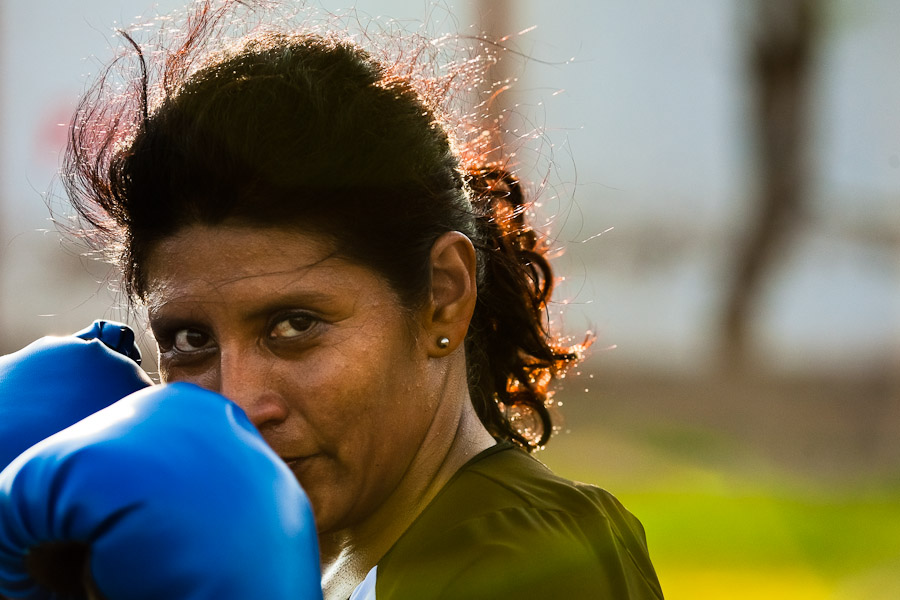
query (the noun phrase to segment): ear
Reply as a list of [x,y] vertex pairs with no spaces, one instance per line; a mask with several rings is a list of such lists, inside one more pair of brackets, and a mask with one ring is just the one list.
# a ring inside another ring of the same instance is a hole
[[[464,341],[475,307],[477,295],[476,284],[476,257],[473,245],[469,238],[461,233],[453,231],[441,235],[433,244],[430,257],[431,263],[431,281],[430,300],[424,315],[425,334],[429,337],[425,342],[431,356],[438,357],[452,353]],[[450,343],[445,345],[440,343],[441,338],[447,338]]]

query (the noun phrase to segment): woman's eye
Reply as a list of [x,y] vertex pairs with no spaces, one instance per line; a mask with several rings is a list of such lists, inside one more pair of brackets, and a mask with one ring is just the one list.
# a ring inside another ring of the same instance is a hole
[[173,346],[177,351],[187,353],[200,351],[207,348],[211,342],[211,337],[207,334],[199,330],[190,328],[186,328],[177,331],[174,336],[173,341]]
[[277,339],[282,339],[298,337],[306,333],[316,325],[317,321],[313,317],[306,315],[294,315],[277,322],[272,328],[270,332],[270,338]]

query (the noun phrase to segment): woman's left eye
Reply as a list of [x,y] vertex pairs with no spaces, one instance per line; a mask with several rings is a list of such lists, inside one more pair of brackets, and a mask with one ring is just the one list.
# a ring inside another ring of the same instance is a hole
[[294,338],[308,333],[319,321],[310,315],[292,315],[277,322],[270,330],[269,337],[275,339],[283,339]]

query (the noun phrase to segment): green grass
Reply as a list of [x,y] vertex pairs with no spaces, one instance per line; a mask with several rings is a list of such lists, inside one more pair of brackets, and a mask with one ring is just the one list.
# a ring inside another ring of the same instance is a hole
[[654,555],[660,560],[708,565],[741,566],[751,565],[776,567],[785,564],[802,564],[832,576],[841,576],[889,559],[900,561],[900,494],[892,498],[852,498],[823,500],[785,495],[775,491],[761,489],[754,493],[746,492],[736,495],[657,491],[621,495],[623,501],[644,523]]
[[[645,524],[652,556],[668,598],[727,598],[726,592],[733,586],[751,597],[792,598],[797,597],[831,599],[857,597],[841,590],[860,586],[862,580],[871,580],[871,587],[894,594],[883,597],[900,598],[900,496],[819,500],[807,497],[791,497],[778,492],[760,490],[754,494],[729,495],[696,493],[648,492],[621,495],[623,501]],[[692,582],[701,588],[709,588],[704,596],[687,593]],[[768,589],[773,581],[779,581],[780,589]]]
[[601,435],[560,440],[559,447],[539,456],[564,476],[600,484],[611,490],[644,524],[652,557],[667,600],[757,599],[774,600],[900,600],[900,487],[890,482],[871,482],[864,488],[812,480],[806,474],[785,472],[747,457],[724,441],[707,436],[669,434],[655,439],[618,437],[606,431]]

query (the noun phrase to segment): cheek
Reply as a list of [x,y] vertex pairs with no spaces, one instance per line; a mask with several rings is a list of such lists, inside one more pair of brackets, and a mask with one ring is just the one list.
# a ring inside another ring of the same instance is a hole
[[371,410],[376,394],[378,375],[367,369],[362,357],[336,348],[322,348],[305,355],[302,360],[282,362],[277,372],[273,372],[269,384],[280,387],[279,393],[288,400],[292,410],[307,423],[316,435],[332,442],[343,437],[342,431],[351,428],[361,415]]
[[206,389],[218,392],[219,385],[220,381],[218,364],[214,364],[213,361],[206,361],[193,367],[170,367],[164,359],[160,359],[159,364],[160,382],[165,383],[184,382],[194,384]]
[[304,421],[321,446],[333,454],[341,467],[357,472],[367,467],[364,463],[376,461],[380,464],[388,462],[391,454],[418,445],[422,428],[417,421],[427,422],[428,406],[422,406],[420,384],[424,377],[419,376],[419,366],[407,348],[405,353],[397,350],[396,345],[373,344],[362,348],[328,347],[309,355],[302,363],[293,366],[290,381],[283,384],[284,394],[290,394],[292,407]]
[[297,475],[313,502],[320,527],[325,529],[363,517],[379,505],[396,489],[420,445],[431,418],[423,392],[423,366],[408,345],[399,340],[388,343],[376,334],[365,338],[368,343],[328,346],[307,354],[290,367],[290,376],[277,385],[291,394],[293,407],[306,434],[316,439],[317,445],[328,456]]

